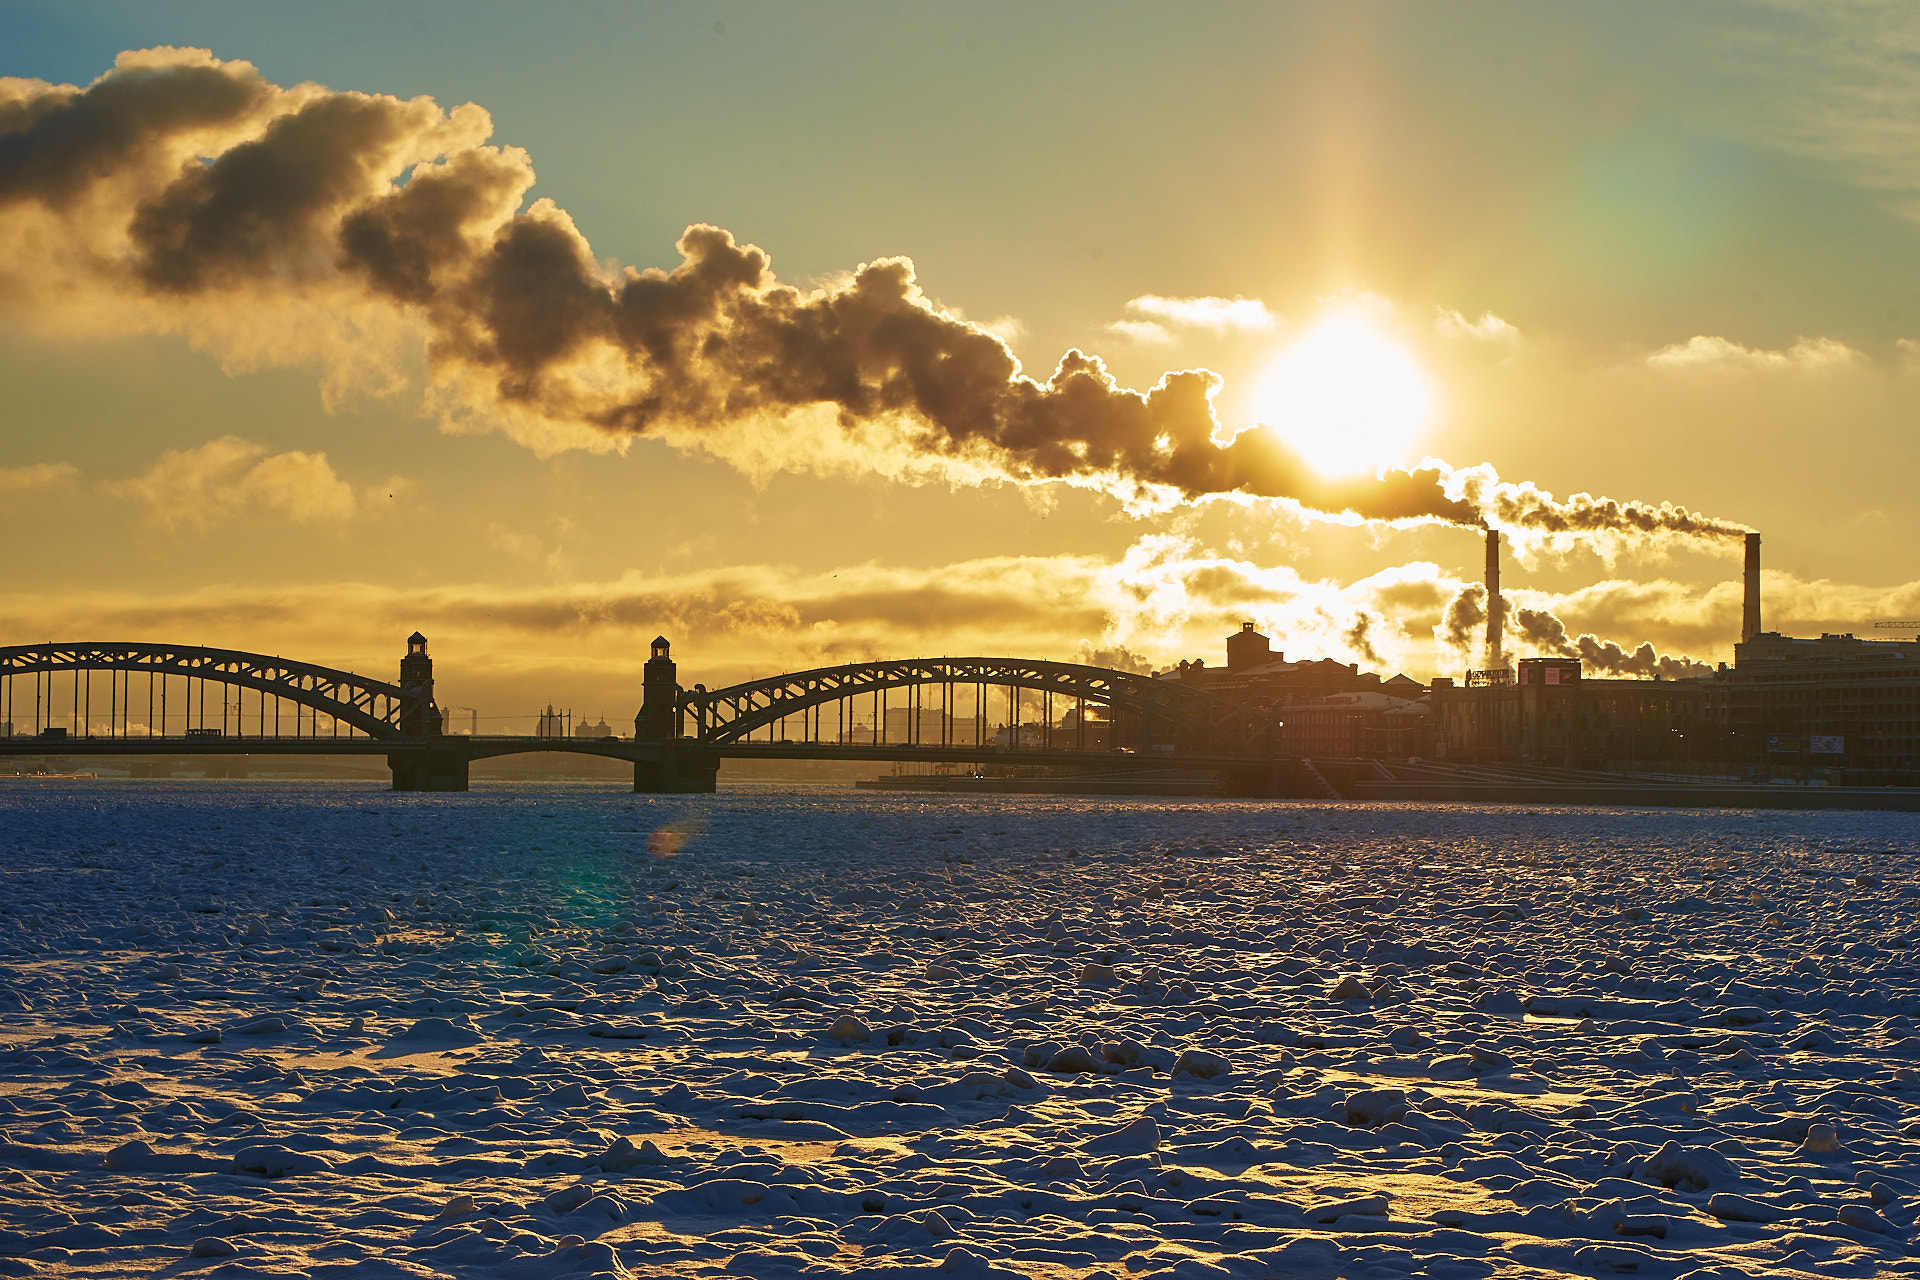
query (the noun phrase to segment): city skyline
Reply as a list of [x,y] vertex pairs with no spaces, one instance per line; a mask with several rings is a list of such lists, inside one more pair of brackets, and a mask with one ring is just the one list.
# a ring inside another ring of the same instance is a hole
[[[669,633],[689,679],[726,680],[854,658],[986,651],[1160,666],[1217,654],[1224,635],[1252,619],[1291,657],[1332,657],[1388,673],[1459,674],[1473,656],[1443,643],[1448,604],[1480,578],[1481,540],[1462,520],[1397,527],[1340,513],[1372,467],[1444,458],[1451,502],[1469,475],[1686,511],[1765,534],[1767,626],[1814,634],[1914,615],[1920,584],[1901,552],[1920,301],[1911,297],[1917,167],[1893,59],[1914,33],[1787,7],[1547,11],[1486,5],[1445,15],[1223,7],[1203,19],[1159,10],[789,11],[697,6],[616,13],[582,50],[579,13],[537,32],[531,14],[432,8],[292,14],[27,6],[11,11],[6,76],[87,87],[126,50],[207,47],[210,54],[134,55],[125,68],[253,65],[272,92],[387,95],[449,135],[421,163],[489,145],[526,148],[529,186],[503,218],[563,209],[602,271],[674,268],[685,228],[712,224],[769,255],[772,274],[811,298],[845,298],[861,266],[912,259],[904,305],[970,353],[995,340],[1040,384],[1076,349],[1143,393],[1170,372],[1212,370],[1219,431],[1273,434],[1305,468],[1279,501],[1228,480],[1154,495],[1037,459],[989,433],[993,456],[870,437],[878,418],[799,402],[679,428],[612,430],[453,395],[426,353],[450,332],[403,305],[331,308],[327,290],[287,289],[282,307],[228,280],[196,295],[81,269],[19,211],[35,201],[31,149],[11,152],[0,281],[9,398],[0,532],[16,550],[3,619],[15,642],[108,636],[277,651],[379,674],[414,626],[471,682],[444,696],[489,708],[562,701],[621,720],[608,690],[637,687],[647,639]],[[1627,647],[1727,661],[1740,626],[1740,540],[1726,535],[1553,534],[1517,519],[1506,587],[1514,605]],[[1550,652],[1543,637],[1515,636],[1512,653]],[[378,17],[392,39],[353,39]],[[16,102],[53,91],[9,82]]]

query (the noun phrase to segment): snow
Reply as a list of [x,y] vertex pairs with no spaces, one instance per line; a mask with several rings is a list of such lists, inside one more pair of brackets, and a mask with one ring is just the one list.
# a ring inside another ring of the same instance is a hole
[[573,1276],[1345,1277],[1909,1275],[1920,1150],[1919,824],[1904,815],[908,796],[828,790],[655,798],[564,784],[403,796],[345,784],[8,783],[0,809],[0,1275]]

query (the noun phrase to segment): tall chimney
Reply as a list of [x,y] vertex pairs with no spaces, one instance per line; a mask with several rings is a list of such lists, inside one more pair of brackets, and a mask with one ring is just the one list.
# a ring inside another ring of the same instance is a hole
[[1489,670],[1502,669],[1505,665],[1503,646],[1504,620],[1504,605],[1500,592],[1500,556],[1501,538],[1498,531],[1490,527],[1486,530],[1486,552],[1485,583],[1487,594],[1487,614],[1486,665]]
[[1762,631],[1760,573],[1760,533],[1754,532],[1745,535],[1744,592],[1741,638],[1743,642],[1751,639]]

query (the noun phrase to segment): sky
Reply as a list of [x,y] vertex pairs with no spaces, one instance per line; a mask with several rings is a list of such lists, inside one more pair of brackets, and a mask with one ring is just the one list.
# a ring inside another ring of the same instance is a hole
[[1804,636],[1920,616],[1911,538],[1920,358],[1920,18],[1903,5],[356,5],[10,4],[0,11],[0,625],[0,641],[155,640],[256,650],[389,676],[413,628],[431,637],[443,701],[505,718],[551,702],[618,721],[633,714],[648,640],[667,634],[689,687],[862,658],[985,652],[1161,668],[1188,657],[1222,662],[1224,636],[1253,620],[1283,652],[1427,678],[1473,667],[1481,519],[1508,533],[1509,654],[1581,652],[1628,675],[1730,661],[1739,623],[1740,531],[1764,535],[1766,625]]

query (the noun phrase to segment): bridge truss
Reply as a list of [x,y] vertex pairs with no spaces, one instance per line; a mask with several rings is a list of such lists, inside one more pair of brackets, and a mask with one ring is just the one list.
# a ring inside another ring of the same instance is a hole
[[[399,738],[411,697],[396,685],[313,664],[235,650],[138,643],[38,644],[0,648],[0,719],[17,736],[64,728],[72,737],[283,736]],[[211,708],[208,704],[208,686],[219,690]]]
[[706,745],[723,746],[754,741],[943,747],[1002,745],[1007,749],[1151,751],[1172,753],[1255,754],[1262,752],[1269,727],[1254,708],[1173,682],[1093,666],[1012,658],[961,657],[857,663],[786,674],[710,691],[701,686],[678,696],[679,732]]

